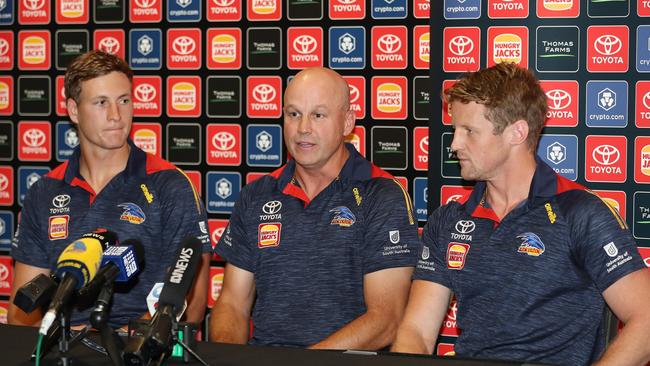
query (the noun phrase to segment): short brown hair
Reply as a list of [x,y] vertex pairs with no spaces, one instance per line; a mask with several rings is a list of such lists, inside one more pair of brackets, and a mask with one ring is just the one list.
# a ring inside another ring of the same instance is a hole
[[99,50],[93,50],[76,57],[67,68],[64,81],[65,95],[66,99],[72,98],[78,104],[81,91],[81,82],[106,75],[112,72],[120,72],[126,75],[131,83],[133,78],[133,73],[128,64],[122,59],[114,55],[109,54]]
[[513,63],[499,63],[489,68],[464,74],[456,84],[443,91],[443,97],[449,103],[456,101],[463,103],[473,102],[484,105],[486,109],[485,118],[493,123],[495,135],[501,134],[507,126],[518,120],[526,120],[529,128],[527,142],[530,148],[534,150],[537,146],[538,140],[545,123],[547,110],[547,96],[540,86],[539,81],[531,71],[520,67]]

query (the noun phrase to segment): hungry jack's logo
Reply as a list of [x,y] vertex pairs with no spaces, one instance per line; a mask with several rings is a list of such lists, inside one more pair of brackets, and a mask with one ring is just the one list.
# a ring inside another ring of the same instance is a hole
[[490,27],[488,30],[488,53],[487,66],[490,67],[502,62],[510,62],[515,63],[524,68],[528,68],[528,27]]

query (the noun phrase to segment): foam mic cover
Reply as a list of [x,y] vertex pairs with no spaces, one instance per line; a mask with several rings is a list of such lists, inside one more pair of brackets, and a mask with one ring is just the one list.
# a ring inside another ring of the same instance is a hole
[[119,246],[109,246],[104,250],[103,254],[101,267],[113,266],[120,270],[115,278],[115,282],[127,282],[136,275],[142,267],[144,256],[144,249],[142,244],[137,240],[131,239],[121,243]]
[[195,237],[187,237],[182,242],[177,254],[176,259],[168,273],[159,299],[159,309],[163,306],[168,305],[172,305],[172,313],[175,317],[184,307],[184,301],[192,286],[202,255],[201,250],[202,242]]
[[101,262],[103,249],[100,241],[94,238],[84,237],[68,245],[60,255],[57,261],[55,276],[58,278],[73,276],[76,280],[75,289],[76,290],[88,283],[96,274]]
[[119,244],[119,242],[117,234],[104,228],[96,228],[93,232],[82,235],[82,238],[90,238],[95,239],[99,241],[103,249],[105,249],[110,246],[114,246]]
[[101,262],[103,249],[102,244],[98,239],[89,237],[82,237],[82,238],[68,245],[60,255],[57,261],[55,276],[61,280],[47,312],[42,321],[39,333],[45,335],[61,310],[67,303],[73,292],[90,282],[96,274]]

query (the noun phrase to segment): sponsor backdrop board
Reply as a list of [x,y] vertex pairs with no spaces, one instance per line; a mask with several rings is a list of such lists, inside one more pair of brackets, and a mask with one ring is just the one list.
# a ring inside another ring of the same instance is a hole
[[[429,0],[21,0],[0,0],[0,255],[8,256],[24,196],[31,183],[70,157],[79,140],[75,130],[70,127],[63,95],[63,77],[67,65],[76,55],[91,49],[101,49],[124,58],[134,70],[134,125],[131,135],[137,146],[173,162],[186,171],[200,191],[208,212],[212,240],[221,235],[241,186],[280,167],[287,159],[282,130],[282,94],[291,76],[307,66],[328,66],[344,75],[350,86],[352,107],[358,116],[357,127],[348,140],[368,158],[398,177],[413,197],[420,197],[420,212],[426,213],[426,172],[428,161],[429,75]],[[0,267],[0,300],[7,298],[12,262],[6,259],[6,272]],[[218,293],[218,274],[211,274],[210,306]],[[213,257],[212,268],[223,268],[223,260]]]
[[[427,201],[429,210],[452,200],[461,200],[471,192],[471,183],[462,181],[457,160],[450,148],[452,133],[447,105],[442,103],[438,96],[441,90],[450,86],[462,72],[473,71],[504,61],[515,62],[534,71],[541,81],[549,102],[548,120],[537,151],[538,155],[560,174],[594,190],[619,211],[626,220],[649,267],[650,223],[650,136],[650,73],[650,2],[642,0],[439,0],[431,11],[430,30],[436,36],[433,40],[430,67],[430,83],[434,97],[429,107],[433,112],[429,127],[431,140],[440,142],[439,146],[429,151],[428,191],[432,193]],[[447,354],[455,332],[445,327],[455,326],[456,306],[453,302],[442,330],[442,340],[437,349],[438,354]],[[414,195],[417,209],[419,196]]]

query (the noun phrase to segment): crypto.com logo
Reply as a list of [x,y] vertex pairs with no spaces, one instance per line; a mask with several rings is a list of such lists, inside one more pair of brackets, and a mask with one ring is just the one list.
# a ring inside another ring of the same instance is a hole
[[144,83],[137,86],[134,91],[134,95],[137,100],[144,103],[153,101],[156,98],[157,94],[155,87],[148,83]]
[[553,110],[562,110],[566,108],[570,105],[572,100],[571,95],[567,91],[560,89],[554,89],[546,92],[549,102],[549,108]]
[[136,5],[141,8],[150,8],[154,6],[156,4],[157,0],[134,0]]
[[448,46],[450,51],[455,55],[459,56],[463,56],[467,55],[472,52],[474,48],[474,44],[473,40],[468,37],[460,35],[460,36],[453,37],[450,41]]
[[254,87],[253,92],[253,97],[257,102],[262,103],[268,103],[272,101],[276,96],[276,90],[271,85],[267,84],[261,84]]
[[23,0],[23,4],[25,8],[31,11],[39,10],[39,9],[43,8],[45,4],[45,0]]
[[318,44],[317,45],[317,41],[314,37],[307,35],[302,35],[298,37],[293,41],[293,47],[295,51],[301,54],[309,54],[313,53],[316,49]]
[[615,147],[611,145],[600,145],[594,149],[592,153],[592,158],[599,164],[607,166],[615,164],[620,158],[620,151]]
[[398,52],[401,48],[401,40],[396,36],[392,34],[387,34],[380,37],[377,42],[377,45],[380,51],[388,54],[392,54]]
[[182,36],[177,38],[173,42],[172,47],[175,52],[181,55],[187,55],[193,52],[196,48],[196,42],[191,38],[187,36]]
[[613,35],[602,35],[595,40],[594,46],[596,51],[601,54],[607,56],[613,55],[619,52],[623,45],[621,40],[617,37]]
[[26,131],[23,135],[23,141],[27,146],[32,147],[37,147],[41,146],[45,143],[46,137],[45,133],[38,129],[33,128]]
[[232,149],[236,145],[236,140],[235,136],[228,132],[220,131],[214,135],[211,142],[214,148],[221,151],[227,151]]
[[112,37],[107,37],[102,39],[101,39],[98,45],[98,48],[102,51],[106,52],[106,53],[114,55],[118,53],[120,49],[120,43],[116,38]]

